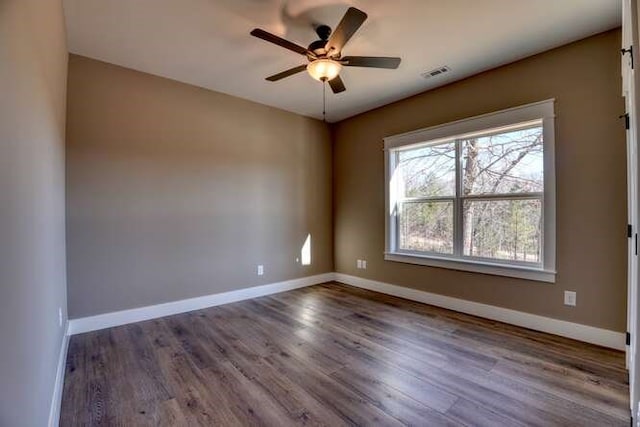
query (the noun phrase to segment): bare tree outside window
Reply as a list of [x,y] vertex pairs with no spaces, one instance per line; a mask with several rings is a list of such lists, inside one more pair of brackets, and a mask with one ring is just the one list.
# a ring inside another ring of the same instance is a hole
[[455,141],[434,146],[430,146],[404,151],[398,153],[399,164],[403,185],[400,190],[405,198],[419,197],[454,197],[456,193],[456,148]]
[[415,147],[396,151],[398,228],[398,248],[405,251],[455,255],[457,238],[460,256],[539,264],[542,260],[542,223],[544,180],[543,147],[543,129],[541,125],[491,132],[429,145]]
[[453,202],[417,202],[415,203],[406,203],[402,212],[401,221],[402,227],[400,235],[400,248],[407,250],[425,252],[431,252],[449,254],[453,254]]

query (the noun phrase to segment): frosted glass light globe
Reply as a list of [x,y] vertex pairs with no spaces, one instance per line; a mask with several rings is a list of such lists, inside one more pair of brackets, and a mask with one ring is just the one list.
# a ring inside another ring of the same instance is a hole
[[308,64],[307,70],[311,77],[319,81],[325,81],[331,80],[338,76],[343,66],[339,62],[329,59],[318,59]]

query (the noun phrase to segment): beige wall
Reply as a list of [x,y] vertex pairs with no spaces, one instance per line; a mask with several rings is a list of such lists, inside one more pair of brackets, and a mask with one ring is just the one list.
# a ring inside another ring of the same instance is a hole
[[[69,64],[67,155],[67,199],[69,311],[73,318],[188,298],[333,271],[331,200],[331,143],[327,127],[321,122],[192,86],[72,55]],[[312,234],[312,266],[295,263],[308,233]],[[264,264],[265,276],[257,277],[256,264]]]
[[[625,331],[626,301],[626,215],[625,134],[618,115],[625,111],[621,97],[620,62],[620,31],[613,31],[596,36],[375,110],[337,124],[334,129],[334,230],[336,271],[446,295],[618,331]],[[384,184],[383,137],[550,98],[556,98],[557,248],[557,283],[551,284],[384,261]],[[563,290],[577,290],[577,308],[563,306]],[[367,271],[355,269],[356,258],[368,259]]]
[[64,328],[59,325],[58,310],[62,309],[63,325],[66,319],[64,188],[64,140],[67,57],[61,0],[1,0],[0,5],[0,426],[43,426],[47,424]]
[[[602,34],[349,119],[333,126],[333,155],[329,133],[322,123],[236,98],[76,56],[70,58],[67,153],[69,310],[73,318],[219,292],[331,271],[346,273],[460,298],[619,331],[625,329],[626,271],[625,140],[618,116],[623,110],[619,74],[619,30]],[[557,99],[557,283],[551,284],[384,261],[384,193],[382,137],[541,100]],[[294,262],[308,232],[313,236],[313,265],[305,268]],[[561,303],[564,289],[578,292],[578,306],[572,309]],[[368,259],[367,271],[355,269],[356,258]],[[258,277],[254,270],[259,263],[265,264],[266,276]],[[332,154],[333,158],[333,215],[332,210]]]

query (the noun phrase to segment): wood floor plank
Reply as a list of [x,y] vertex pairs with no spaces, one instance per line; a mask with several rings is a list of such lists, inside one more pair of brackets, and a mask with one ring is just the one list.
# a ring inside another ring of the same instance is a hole
[[477,427],[526,427],[527,424],[506,417],[489,409],[485,406],[481,404],[475,403],[464,398],[459,398],[457,402],[447,411],[447,416],[461,425]]
[[[225,391],[225,385],[216,378],[208,378],[198,365],[198,361],[183,347],[183,338],[182,334],[172,335],[175,330],[172,326],[172,318],[166,318],[155,323],[153,330],[164,334],[164,340],[160,342],[154,341],[155,350],[158,354],[159,367],[168,386],[173,392],[174,407],[179,415],[187,420],[190,425],[243,425],[242,420],[237,417],[230,406],[235,396]],[[231,367],[219,368],[227,361],[223,360],[215,360],[215,366],[226,372]]]
[[65,366],[65,379],[63,389],[62,407],[69,409],[61,411],[60,422],[61,425],[78,425],[77,420],[84,419],[83,412],[86,402],[84,390],[86,382],[84,371],[86,364],[86,352],[87,334],[85,334],[82,339],[77,339],[71,338],[69,343],[67,360]]
[[459,398],[454,397],[447,408],[441,408],[437,410],[420,402],[423,395],[427,392],[424,388],[412,396],[406,394],[386,384],[384,380],[379,378],[381,372],[365,372],[348,367],[335,372],[330,375],[347,388],[354,391],[375,406],[404,424],[409,425],[431,425],[454,426],[455,422],[444,415]]
[[[296,392],[299,401],[305,401],[308,406],[293,420],[318,422],[328,425],[350,425],[354,419],[364,423],[385,421],[385,425],[393,425],[397,423],[385,415],[364,401],[358,401],[357,396],[330,379],[322,364],[317,363],[318,357],[307,357],[316,352],[308,347],[301,355],[293,348],[281,348],[275,341],[271,341],[268,346],[270,350],[268,354],[263,354],[264,346],[262,341],[244,337],[230,347],[234,348],[229,352],[233,361],[239,363],[239,370],[266,391],[274,392],[273,388],[283,379],[287,379],[284,389],[287,393]],[[358,402],[354,407],[346,409],[343,405],[335,405],[335,398],[348,402]],[[246,360],[242,353],[255,355],[251,360]],[[233,353],[239,346],[243,347],[244,351]],[[284,396],[273,395],[276,400],[281,400]],[[254,323],[254,327],[259,330],[260,326]],[[327,393],[332,388],[332,394]],[[276,376],[280,380],[273,380]],[[328,370],[332,372],[337,368]],[[272,336],[271,330],[268,336]]]
[[612,390],[602,385],[596,378],[592,381],[577,377],[567,370],[562,370],[553,365],[549,364],[543,366],[539,364],[533,365],[522,365],[507,361],[500,361],[491,372],[498,373],[506,377],[513,377],[526,384],[558,397],[566,399],[578,404],[585,405],[616,417],[625,417],[628,411],[624,408],[627,398],[622,387],[616,390]]
[[134,425],[138,426],[225,425],[320,425],[545,426],[576,425],[585,426],[628,425],[628,382],[623,353],[616,351],[335,283],[329,283],[259,298],[71,337],[67,359],[60,426]]
[[[490,380],[477,381],[478,377],[485,374],[477,371],[473,380],[490,387],[490,390],[480,388],[476,390],[472,387],[466,389],[464,392],[468,393],[475,390],[477,399],[485,405],[489,405],[492,403],[483,400],[487,398],[487,392],[497,393],[498,398],[502,393],[501,399],[504,405],[507,405],[509,400],[515,397],[518,401],[509,405],[513,407],[524,404],[530,404],[530,395],[537,390],[528,390],[522,392],[523,389],[520,384],[514,382],[504,385],[504,382],[510,380],[506,378],[495,377]],[[548,407],[552,408],[555,412],[553,416],[557,418],[558,423],[562,423],[563,414],[571,411],[567,411],[565,406],[572,407],[572,402],[565,402],[562,400],[554,399],[552,403],[545,399],[540,398],[532,400],[542,412]],[[589,408],[585,408],[578,417],[586,423],[591,422],[599,417],[593,415],[593,411]],[[461,383],[466,379],[454,377],[456,380],[446,379],[442,382],[445,387],[447,383]],[[454,375],[458,375],[458,368],[452,370],[450,366],[447,367],[443,366],[445,372],[447,370]],[[623,414],[625,410],[623,405],[617,405],[618,409],[617,415]],[[609,420],[606,416],[599,420],[603,423],[616,422]],[[475,371],[468,366],[463,372],[473,373]],[[529,423],[535,423],[539,418],[533,418],[528,420]],[[436,379],[440,375],[429,375],[430,379]],[[564,422],[569,422],[571,416],[567,415]],[[474,396],[468,395],[468,399],[474,399]],[[624,400],[626,400],[626,395],[622,394]],[[512,392],[519,390],[521,392],[514,393]],[[548,414],[544,418],[550,418]],[[415,364],[420,364],[417,360]]]
[[282,375],[288,376],[298,383],[304,383],[307,390],[313,397],[339,414],[344,420],[345,424],[365,426],[367,425],[400,426],[400,422],[371,403],[366,399],[353,392],[322,372],[314,369],[312,365],[302,366],[296,363],[290,363],[289,358],[279,354],[275,354],[265,360]]
[[181,408],[177,400],[174,398],[163,402],[159,405],[157,424],[160,427],[187,426],[189,422]]
[[[271,399],[287,411],[293,423],[298,423],[316,425],[327,423],[327,425],[343,425],[342,419],[308,395],[305,388],[293,382],[286,376],[280,375],[273,367],[266,363],[264,357],[260,355],[262,349],[261,345],[254,340],[235,340],[208,323],[195,320],[208,329],[208,339],[212,339],[224,348],[224,353],[232,365],[250,381],[254,384],[254,388],[259,389]],[[272,347],[269,354],[282,353],[277,347]],[[207,372],[212,375],[220,375],[209,368]]]
[[358,375],[363,372],[382,385],[393,388],[406,395],[410,396],[425,406],[442,412],[446,411],[457,399],[456,395],[430,382],[424,381],[420,378],[421,374],[435,368],[425,363],[416,363],[415,359],[406,358],[399,354],[360,339],[348,340],[337,338],[335,333],[318,330],[306,330],[299,333],[302,338],[311,342],[318,342],[328,347],[333,343],[336,344],[332,348],[340,352],[341,356],[348,364],[348,372]]
[[[372,372],[389,373],[383,377],[385,382],[395,388],[422,401],[428,406],[434,407],[434,402],[429,400],[434,398],[434,390],[444,391],[451,395],[460,396],[489,408],[493,408],[507,417],[512,417],[514,422],[521,421],[530,425],[544,425],[543,421],[553,426],[568,422],[562,415],[546,411],[545,407],[550,405],[559,409],[565,409],[548,399],[538,402],[531,400],[527,393],[515,393],[517,384],[512,384],[512,387],[506,387],[497,379],[491,380],[488,372],[470,366],[466,367],[444,366],[440,367],[432,366],[427,362],[415,358],[401,359],[394,359],[394,353],[388,353],[376,346],[369,347],[357,363],[361,366],[369,365]],[[359,352],[367,348],[366,337],[359,337],[359,346],[353,350]],[[422,395],[422,390],[429,390],[427,394]],[[584,411],[591,411],[587,407]],[[314,331],[318,334],[323,331]]]
[[362,314],[357,308],[357,312],[350,310],[337,315],[331,313],[326,310],[321,310],[315,315],[316,319],[323,319],[329,322],[340,324],[357,334],[382,344],[390,348],[402,348],[406,354],[413,353],[419,358],[430,357],[434,355],[440,355],[449,362],[457,366],[461,364],[468,365],[470,364],[489,371],[496,363],[496,359],[476,351],[473,347],[457,346],[452,344],[450,340],[440,338],[435,334],[430,334],[415,327],[409,328],[392,322],[388,322]]

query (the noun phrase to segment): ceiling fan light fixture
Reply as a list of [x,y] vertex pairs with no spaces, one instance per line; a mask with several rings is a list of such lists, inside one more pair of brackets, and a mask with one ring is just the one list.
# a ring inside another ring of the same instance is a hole
[[[265,79],[271,82],[275,82],[305,71],[314,79],[323,82],[329,82],[329,86],[335,95],[344,92],[346,88],[340,76],[342,67],[362,67],[384,69],[397,69],[401,62],[401,58],[395,57],[355,56],[342,56],[343,48],[364,23],[368,15],[355,7],[349,7],[334,31],[326,25],[316,26],[316,33],[320,39],[313,42],[306,48],[295,43],[258,28],[251,31],[251,35],[258,38],[296,53],[305,57],[308,62],[270,76]],[[323,85],[323,93],[326,86]]]
[[333,79],[338,76],[342,68],[342,64],[334,60],[328,59],[318,59],[309,63],[307,67],[307,71],[311,77],[319,81],[328,81]]

